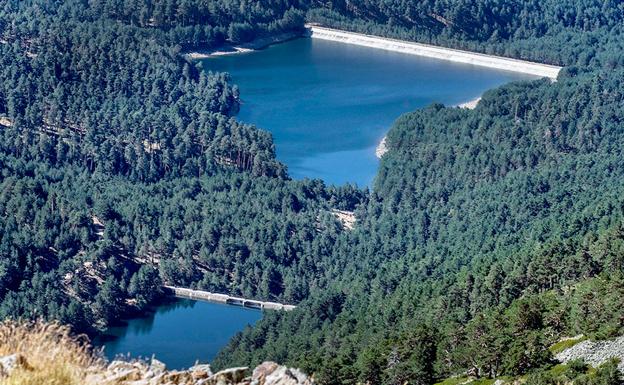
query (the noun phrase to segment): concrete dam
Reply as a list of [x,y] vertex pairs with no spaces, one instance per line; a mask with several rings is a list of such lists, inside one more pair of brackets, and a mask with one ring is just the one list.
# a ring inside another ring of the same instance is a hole
[[274,302],[262,301],[232,296],[225,294],[191,289],[171,286],[163,286],[164,292],[179,298],[185,298],[195,300],[220,303],[251,308],[263,310],[280,310],[289,311],[295,309],[296,305],[291,305]]
[[307,35],[314,39],[321,39],[374,48],[431,58],[492,68],[528,74],[556,80],[561,67],[527,61],[448,48],[381,37],[345,31],[308,24],[307,29]]

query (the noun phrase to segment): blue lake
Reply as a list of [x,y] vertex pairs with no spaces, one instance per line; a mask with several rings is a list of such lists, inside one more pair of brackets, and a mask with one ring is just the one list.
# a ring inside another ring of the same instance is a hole
[[208,58],[202,61],[204,69],[230,73],[234,84],[239,85],[242,103],[238,118],[273,133],[278,158],[288,166],[292,178],[319,178],[331,184],[355,183],[361,187],[370,185],[377,171],[378,161],[374,153],[375,147],[400,115],[435,102],[454,105],[477,98],[485,91],[510,81],[536,78],[528,75],[419,57],[411,55],[315,39],[302,38],[275,45],[261,51]]
[[203,363],[210,362],[222,347],[224,347],[232,336],[246,327],[253,324],[261,318],[262,312],[258,310],[229,305],[180,299],[168,304],[160,306],[155,313],[143,318],[136,318],[129,321],[127,326],[110,328],[107,332],[109,338],[93,341],[98,345],[104,346],[106,358],[113,359],[117,356],[130,354],[134,358],[141,357],[150,359],[153,354],[170,368],[178,369],[191,366],[198,360]]
[[[486,90],[511,81],[535,78],[526,75],[424,58],[398,53],[319,40],[298,39],[255,52],[210,58],[201,61],[205,69],[230,72],[234,84],[239,84],[242,102],[239,119],[273,132],[278,158],[289,167],[289,174],[294,178],[319,178],[331,184],[354,183],[362,187],[371,185],[379,164],[373,150],[399,115],[436,102],[454,105],[477,98]],[[108,333],[116,338],[103,342],[108,358],[121,354],[148,357],[155,356],[172,368],[189,367],[196,361],[209,362],[235,333],[256,322],[262,315],[261,311],[226,305],[181,300],[162,306],[152,316],[131,320],[126,327],[112,328]]]

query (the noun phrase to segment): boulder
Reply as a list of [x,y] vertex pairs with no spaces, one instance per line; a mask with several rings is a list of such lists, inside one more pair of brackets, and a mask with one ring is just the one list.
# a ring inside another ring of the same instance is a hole
[[106,382],[113,384],[132,381],[137,381],[142,379],[142,374],[140,370],[135,368],[130,369],[121,370],[114,373],[106,378]]
[[160,382],[156,382],[159,384],[194,384],[193,379],[189,371],[180,371],[172,370],[174,371],[167,372],[161,377]]
[[162,362],[154,358],[152,358],[148,371],[148,373],[152,376],[160,375],[166,371],[166,365]]
[[248,373],[249,369],[248,367],[236,367],[234,368],[226,369],[218,372],[210,378],[211,382],[217,385],[236,384],[241,383],[246,377]]
[[273,362],[265,362],[254,369],[251,380],[251,385],[312,385],[315,383],[299,370],[285,367],[286,366],[281,366]]
[[190,372],[194,379],[206,379],[213,376],[210,365],[208,364],[197,364],[187,370]]
[[252,374],[252,381],[256,382],[260,384],[263,384],[266,377],[274,372],[279,368],[278,364],[274,362],[266,361],[268,362],[264,362],[255,368]]
[[22,355],[18,353],[6,356],[0,357],[0,378],[6,377],[10,376],[13,371],[17,369],[30,369],[30,365],[28,363],[26,358]]
[[110,363],[105,372],[104,377],[101,381],[104,384],[111,384],[128,383],[140,381],[146,378],[146,374],[149,368],[145,363],[139,361],[129,362],[117,360]]

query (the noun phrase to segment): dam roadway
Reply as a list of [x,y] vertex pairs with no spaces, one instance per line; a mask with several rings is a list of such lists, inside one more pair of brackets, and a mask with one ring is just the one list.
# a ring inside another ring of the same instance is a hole
[[289,311],[295,309],[296,305],[291,305],[274,302],[262,301],[232,296],[227,294],[217,293],[186,288],[170,286],[165,285],[163,288],[166,293],[179,298],[184,298],[201,301],[214,302],[263,310],[280,310]]

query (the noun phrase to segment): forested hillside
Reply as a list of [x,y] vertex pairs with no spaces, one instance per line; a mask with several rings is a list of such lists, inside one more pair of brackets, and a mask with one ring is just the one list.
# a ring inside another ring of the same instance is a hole
[[273,145],[269,134],[231,120],[229,116],[238,106],[238,91],[229,85],[225,74],[207,74],[182,58],[174,46],[166,45],[159,34],[106,20],[94,20],[90,13],[67,20],[62,11],[67,5],[48,15],[40,13],[32,15],[21,10],[21,4],[16,10],[5,14],[1,66],[0,114],[5,115],[2,143],[2,151],[20,158],[40,160],[53,165],[78,164],[91,171],[98,170],[104,173],[125,175],[134,180],[153,181],[165,176],[211,174],[217,164],[231,164],[259,175],[284,175],[283,167],[275,162]]
[[[623,282],[624,253],[622,249],[623,178],[621,121],[624,91],[620,76],[610,77],[601,71],[572,77],[561,76],[555,85],[547,81],[512,84],[487,93],[474,111],[436,105],[401,117],[388,135],[389,153],[384,156],[374,192],[360,216],[366,219],[334,251],[344,256],[343,275],[329,288],[310,297],[297,313],[266,322],[233,342],[221,360],[256,361],[265,356],[299,365],[318,374],[323,382],[401,383],[417,377],[422,383],[467,370],[483,376],[519,375],[551,362],[547,347],[564,335],[593,334],[608,338],[621,333],[624,304],[619,289],[607,289],[597,296],[565,295],[580,281],[593,277],[621,289]],[[520,306],[534,298],[535,326],[513,317],[529,317],[525,310],[513,315],[509,307]],[[551,295],[560,295],[564,302],[579,302],[575,311],[558,304],[558,310],[549,309]],[[396,366],[387,363],[394,356]]]
[[[119,320],[120,315],[142,310],[160,296],[160,284],[187,285],[265,299],[298,302],[330,278],[325,271],[331,243],[343,229],[329,212],[331,208],[350,209],[366,198],[365,193],[351,187],[327,188],[321,181],[289,182],[285,166],[276,161],[271,134],[234,120],[239,101],[237,88],[229,83],[227,75],[207,73],[183,58],[170,29],[137,27],[134,20],[104,11],[123,9],[112,4],[65,1],[4,2],[0,15],[0,172],[2,176],[0,194],[0,316],[54,318],[74,325],[78,331],[100,329]],[[226,38],[225,31],[248,12],[240,10],[241,14],[213,20],[212,28],[220,34],[214,45]],[[257,10],[258,14],[273,20],[278,8]]]
[[[364,220],[334,248],[342,274],[329,288],[312,295],[295,314],[276,315],[232,342],[217,362],[256,362],[266,356],[314,371],[322,383],[430,383],[435,379],[466,372],[485,377],[525,375],[553,365],[548,346],[563,336],[581,334],[603,339],[622,333],[622,234],[623,196],[622,130],[624,99],[620,25],[622,5],[601,3],[605,17],[583,24],[594,11],[592,2],[518,3],[487,7],[487,2],[451,2],[438,10],[464,23],[472,20],[492,33],[486,36],[465,26],[427,28],[406,17],[402,23],[384,16],[400,9],[413,14],[423,3],[384,3],[384,7],[370,3],[348,2],[310,11],[311,19],[338,27],[567,65],[556,83],[541,81],[511,84],[488,92],[474,111],[436,106],[402,116],[388,135],[389,152],[384,157],[368,205],[360,207],[359,216]],[[531,383],[556,383],[562,379],[536,373]],[[531,19],[547,21],[530,28]],[[433,11],[423,5],[423,15]]]
[[[582,333],[592,338],[607,338],[624,332],[624,161],[624,53],[622,27],[624,8],[618,1],[573,0],[516,2],[511,0],[396,2],[199,1],[73,1],[32,0],[3,2],[0,15],[0,316],[59,319],[80,331],[100,330],[125,314],[141,310],[157,299],[163,282],[299,303],[296,312],[267,314],[257,326],[238,335],[216,360],[215,366],[253,365],[268,359],[304,369],[323,384],[428,384],[451,375],[468,373],[479,377],[526,376],[527,384],[556,384],[562,380],[548,371],[553,365],[549,345],[563,337]],[[309,21],[358,31],[565,65],[557,82],[539,81],[513,83],[488,92],[474,111],[435,105],[400,117],[388,135],[389,152],[384,156],[372,191],[326,186],[320,181],[289,181],[286,168],[277,161],[269,133],[236,121],[239,93],[225,74],[206,73],[180,55],[185,49],[248,41],[256,37],[302,28],[304,13]],[[589,375],[577,365],[564,375],[580,384],[618,384],[611,365]],[[345,231],[328,211],[334,208],[356,210],[358,221],[353,231]]]

